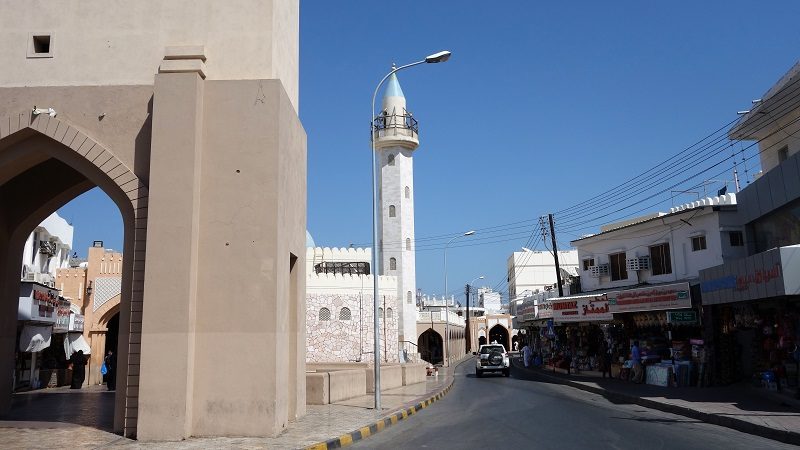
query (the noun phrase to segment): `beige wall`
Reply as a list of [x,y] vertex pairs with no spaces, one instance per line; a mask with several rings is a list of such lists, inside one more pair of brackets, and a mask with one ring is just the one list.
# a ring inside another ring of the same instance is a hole
[[76,306],[82,310],[85,297],[86,275],[86,269],[79,267],[77,268],[64,268],[56,270],[56,287],[60,290],[63,297],[70,299],[72,305]]
[[[298,110],[299,2],[290,0],[136,0],[66,0],[62,1],[34,0],[24,2],[0,0],[0,68],[0,87],[21,86],[152,85],[167,46],[200,45],[205,46],[208,59],[205,72],[208,79],[280,79],[294,108]],[[52,58],[31,58],[27,55],[32,33],[52,33]]]

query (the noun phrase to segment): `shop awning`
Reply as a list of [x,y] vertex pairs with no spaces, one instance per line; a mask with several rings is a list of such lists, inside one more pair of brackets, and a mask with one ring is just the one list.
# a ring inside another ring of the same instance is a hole
[[19,349],[23,352],[38,352],[43,350],[51,345],[52,326],[48,325],[48,326],[26,324],[23,328],[20,337],[20,342]]
[[64,340],[64,349],[66,358],[70,358],[72,354],[80,350],[83,350],[84,355],[88,355],[91,351],[90,347],[84,337],[82,333],[68,333],[66,338]]

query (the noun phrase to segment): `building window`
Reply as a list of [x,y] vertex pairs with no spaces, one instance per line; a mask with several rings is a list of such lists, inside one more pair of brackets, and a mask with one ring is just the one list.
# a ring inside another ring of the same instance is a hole
[[378,315],[381,320],[384,316],[384,312],[382,306],[380,309],[379,307],[378,314]]
[[53,37],[52,33],[44,33],[31,33],[29,36],[29,42],[27,52],[27,58],[53,58]]
[[315,273],[319,274],[323,273],[328,274],[338,274],[361,275],[370,275],[370,264],[366,262],[335,262],[327,261],[319,263],[314,266]]
[[623,252],[610,255],[609,258],[611,277],[612,281],[628,279],[626,264],[626,254],[627,253]]
[[396,217],[396,208],[394,205],[390,205],[389,208],[389,217]]
[[390,270],[396,270],[397,263],[396,258],[392,257],[389,262]]
[[387,318],[391,319],[393,315],[393,312],[392,308],[387,308],[386,313],[386,318]]
[[667,243],[649,247],[651,264],[651,275],[663,275],[672,273],[670,251],[669,244]]
[[411,250],[411,242],[410,238],[406,238],[406,250]]
[[411,187],[407,186],[405,188],[405,198],[410,199],[410,188]]
[[730,245],[733,247],[737,247],[744,246],[744,239],[742,231],[730,231],[729,234]]
[[588,259],[583,259],[582,263],[583,265],[583,269],[584,271],[588,271],[590,267],[591,267],[595,265],[594,260],[593,258],[586,258]]
[[699,251],[707,249],[706,236],[704,235],[701,236],[691,237],[692,247],[692,251]]
[[407,304],[412,304],[412,293],[411,291],[407,291],[407,296],[406,294],[407,300]]
[[388,165],[390,166],[394,166],[395,164],[395,155],[393,154],[389,154],[388,157]]
[[788,146],[784,146],[783,148],[779,149],[778,154],[778,160],[780,164],[788,158]]
[[344,307],[340,310],[339,319],[348,321],[351,320],[351,312],[349,308]]
[[324,307],[319,310],[319,320],[322,321],[329,321],[331,317],[331,313],[329,309]]

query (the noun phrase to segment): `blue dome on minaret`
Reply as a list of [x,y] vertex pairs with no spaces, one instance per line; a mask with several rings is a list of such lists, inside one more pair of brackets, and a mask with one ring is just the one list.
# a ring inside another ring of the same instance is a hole
[[386,89],[384,94],[384,98],[391,97],[404,97],[404,95],[398,80],[396,73],[392,73],[389,78]]

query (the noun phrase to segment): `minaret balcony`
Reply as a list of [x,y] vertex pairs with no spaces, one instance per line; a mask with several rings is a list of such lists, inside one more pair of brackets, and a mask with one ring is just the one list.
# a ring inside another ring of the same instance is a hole
[[376,144],[391,145],[400,145],[416,147],[419,143],[418,130],[418,123],[416,119],[409,114],[381,114],[373,120],[372,127],[372,131]]

